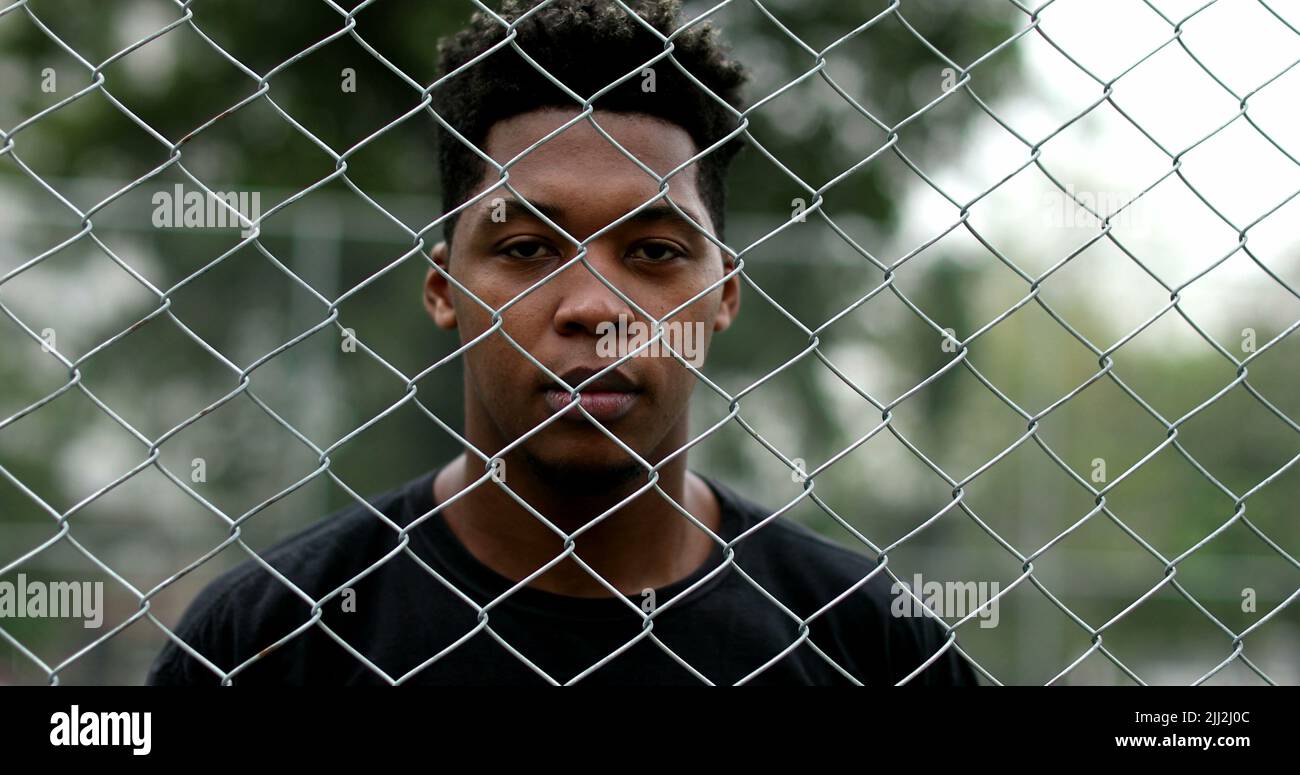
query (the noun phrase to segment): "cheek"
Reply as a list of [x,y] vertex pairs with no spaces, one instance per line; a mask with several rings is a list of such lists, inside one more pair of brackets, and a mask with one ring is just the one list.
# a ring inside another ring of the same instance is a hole
[[[458,292],[453,301],[463,342],[478,337],[493,326],[493,310],[502,308],[527,286],[505,287],[499,282],[493,282],[491,278],[458,278],[477,298]],[[541,322],[541,288],[512,304],[502,315],[502,328],[518,341],[531,338],[529,333]],[[509,347],[509,343],[494,334],[478,346],[485,346],[494,341]]]
[[489,413],[500,418],[512,416],[516,413],[514,407],[520,395],[517,385],[530,384],[531,376],[527,370],[535,368],[525,361],[503,337],[493,334],[481,340],[462,355],[475,401],[486,408]]
[[[536,349],[533,345],[536,337],[536,324],[526,319],[513,306],[503,314],[501,327],[484,336],[492,327],[492,314],[476,305],[469,313],[471,320],[470,326],[461,325],[462,345],[478,339],[463,355],[466,363],[474,371],[481,388],[499,393],[511,393],[517,385],[531,382],[541,371],[516,349],[515,343],[536,356]],[[515,344],[507,339],[503,332],[513,339]]]
[[[544,286],[533,291],[517,301],[502,314],[501,328],[517,343],[536,357],[539,355],[539,343],[553,330],[555,305],[548,297],[547,288]],[[525,360],[502,336],[494,336],[503,346],[509,349],[516,359]],[[498,303],[498,308],[509,302],[517,294],[511,294]],[[490,314],[485,316],[490,323]]]
[[[722,298],[722,289],[717,289],[706,296],[700,299],[679,313],[673,319],[681,322],[683,326],[691,326],[690,335],[690,343],[702,352],[706,351],[712,335],[714,322],[721,308]],[[697,367],[701,364],[695,363]]]
[[482,333],[487,326],[490,319],[489,314],[478,301],[491,305],[491,300],[486,298],[483,289],[472,273],[454,272],[453,278],[471,292],[473,296],[454,286],[450,289],[452,306],[456,316],[456,323],[463,343]]
[[689,279],[685,280],[679,289],[681,296],[679,304],[695,296],[706,289],[710,289],[703,297],[695,301],[688,309],[693,318],[698,320],[707,318],[711,320],[720,306],[722,295],[722,287],[719,283],[723,275],[718,271],[704,267],[696,267]]
[[490,313],[484,306],[497,310],[511,299],[515,290],[502,281],[502,277],[494,271],[487,259],[473,256],[464,258],[464,265],[453,276],[469,293],[456,289],[455,301],[458,310],[462,308],[490,320]]
[[486,326],[486,314],[475,303],[458,295],[452,304],[456,315],[456,321],[462,345],[481,334]]

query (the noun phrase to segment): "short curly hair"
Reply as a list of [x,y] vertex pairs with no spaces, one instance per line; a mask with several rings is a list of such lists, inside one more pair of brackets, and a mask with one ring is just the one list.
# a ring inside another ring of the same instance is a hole
[[[586,98],[627,75],[634,75],[593,102],[595,109],[651,115],[684,128],[700,152],[736,130],[736,114],[702,89],[665,58],[654,63],[655,89],[642,89],[641,67],[665,49],[665,43],[611,0],[552,0],[515,25],[515,43],[548,73],[576,93]],[[480,150],[492,125],[506,118],[546,107],[579,107],[577,102],[541,74],[509,45],[473,64],[432,91],[434,111]],[[692,26],[673,39],[673,57],[686,71],[734,109],[743,108],[741,88],[748,76],[744,68],[730,57],[711,24],[704,22]],[[444,215],[472,197],[487,168],[481,158],[439,124],[439,161]],[[503,24],[479,10],[464,29],[439,41],[439,78],[458,69],[501,42],[507,34]],[[720,240],[723,232],[726,170],[744,142],[739,133],[696,162],[697,185]],[[680,27],[680,0],[627,0],[626,5],[666,38]],[[540,0],[505,0],[498,15],[512,24],[538,5]],[[444,239],[452,241],[456,215],[444,221]]]

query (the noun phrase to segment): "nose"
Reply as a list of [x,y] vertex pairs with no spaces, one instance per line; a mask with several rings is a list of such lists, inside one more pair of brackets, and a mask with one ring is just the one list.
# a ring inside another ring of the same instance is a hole
[[[638,317],[632,308],[607,287],[582,262],[576,262],[549,281],[559,298],[554,315],[554,329],[562,335],[583,335],[597,336],[602,332],[598,330],[600,324],[606,322],[617,325],[621,314],[630,320]],[[589,246],[587,261],[612,285],[627,293],[619,279],[621,263],[610,251],[600,249],[593,244]]]

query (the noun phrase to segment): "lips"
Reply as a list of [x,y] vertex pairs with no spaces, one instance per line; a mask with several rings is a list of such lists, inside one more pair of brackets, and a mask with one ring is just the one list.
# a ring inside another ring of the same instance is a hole
[[[610,422],[625,416],[633,407],[642,391],[631,379],[616,369],[608,371],[599,378],[582,387],[580,391],[580,406],[600,422]],[[559,412],[570,404],[571,398],[568,390],[557,382],[548,382],[542,389],[545,402],[553,412]],[[598,373],[600,369],[577,367],[560,374],[561,379],[574,387]],[[587,420],[579,410],[569,409],[562,419],[581,422]]]

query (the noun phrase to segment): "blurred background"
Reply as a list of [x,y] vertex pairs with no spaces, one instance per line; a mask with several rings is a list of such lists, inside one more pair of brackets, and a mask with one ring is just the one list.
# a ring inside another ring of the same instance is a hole
[[[752,74],[750,101],[781,92],[751,114],[752,134],[786,169],[751,148],[738,158],[731,177],[727,242],[745,258],[741,319],[716,341],[703,373],[733,395],[793,361],[743,399],[740,416],[772,446],[810,471],[840,456],[814,479],[816,495],[871,546],[806,497],[785,515],[874,556],[946,509],[962,481],[961,503],[888,552],[890,569],[903,580],[1015,583],[1031,555],[1037,587],[1026,578],[1000,600],[998,627],[960,627],[959,644],[1002,684],[1188,684],[1205,676],[1234,654],[1233,634],[1251,628],[1241,653],[1207,684],[1300,684],[1299,394],[1296,326],[1300,321],[1300,13],[1293,4],[1238,0],[1056,0],[1033,19],[1011,1],[910,1],[827,51],[823,70],[874,122],[812,71],[819,52],[887,9],[886,2],[735,1],[710,15]],[[71,683],[140,683],[166,636],[144,617],[95,644],[139,609],[138,598],[65,539],[14,565],[57,533],[53,512],[69,516],[70,536],[142,593],[156,588],[223,542],[229,526],[146,461],[159,436],[158,461],[232,519],[251,511],[318,469],[317,454],[243,394],[172,435],[171,431],[238,387],[238,372],[315,328],[320,329],[257,367],[249,385],[265,405],[321,449],[367,426],[330,453],[331,471],[362,497],[392,489],[459,453],[450,434],[404,396],[405,383],[456,349],[456,336],[433,327],[419,301],[426,266],[409,232],[424,229],[440,212],[432,117],[418,110],[420,92],[346,34],[286,65],[282,63],[342,29],[343,15],[328,3],[193,2],[193,18],[121,57],[114,55],[183,17],[174,2],[31,0],[0,18],[0,294],[0,516],[0,579],[105,581],[105,627],[85,630],[79,620],[2,619],[0,627]],[[181,148],[184,167],[214,191],[260,191],[262,213],[333,174],[336,153],[375,136],[348,157],[348,178],[321,185],[263,221],[259,251],[234,229],[156,229],[151,196],[192,182],[173,165],[115,197],[168,160],[168,145],[200,129]],[[418,85],[435,79],[435,40],[462,25],[473,5],[382,0],[357,14],[357,34]],[[709,435],[691,452],[692,467],[775,509],[804,491],[790,467],[735,421]],[[244,524],[244,541],[261,550],[355,500],[323,474],[259,511]],[[154,595],[150,612],[171,626],[203,584],[248,556],[236,545]],[[421,406],[456,430],[462,417],[459,358],[420,377]],[[0,638],[0,684],[48,683],[46,670]],[[726,401],[699,385],[692,410],[696,434],[726,415]],[[357,332],[358,352],[344,352],[323,301],[345,295],[337,322]],[[822,210],[791,224],[797,201],[871,157],[824,192]],[[39,342],[50,331],[80,380]],[[1145,191],[1104,229],[1084,206],[1107,215]],[[969,344],[962,360],[943,340],[942,328]],[[254,76],[278,68],[263,99]],[[88,234],[71,208],[95,209]],[[1179,589],[1161,580],[1176,557]],[[355,91],[340,88],[344,68],[354,69]],[[688,18],[715,4],[687,3]]]

